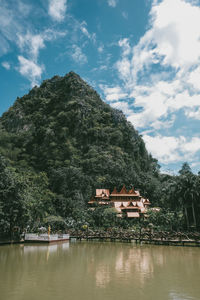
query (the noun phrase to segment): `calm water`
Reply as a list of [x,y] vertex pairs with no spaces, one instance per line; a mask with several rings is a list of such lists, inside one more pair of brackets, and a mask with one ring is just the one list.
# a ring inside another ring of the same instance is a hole
[[21,245],[5,246],[0,246],[0,300],[80,300],[135,300],[163,300],[168,299],[176,300],[191,299],[200,300],[200,248],[180,247],[154,246],[145,245],[137,246],[132,244],[83,242],[81,243],[66,243],[47,246],[45,245],[31,245],[25,246]]

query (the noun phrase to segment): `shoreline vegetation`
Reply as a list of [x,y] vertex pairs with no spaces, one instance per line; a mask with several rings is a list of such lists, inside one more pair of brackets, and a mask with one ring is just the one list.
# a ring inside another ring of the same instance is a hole
[[[159,245],[180,246],[195,246],[200,247],[200,232],[193,231],[195,232],[187,231],[189,232],[169,231],[157,231],[152,229],[147,229],[141,228],[138,230],[128,229],[128,230],[116,228],[108,228],[107,230],[101,229],[91,229],[84,227],[86,228],[81,230],[75,229],[68,230],[64,232],[69,234],[71,240],[88,241],[111,242],[134,242],[138,244],[143,243]],[[22,243],[24,243],[24,240],[22,236],[17,238],[17,235],[13,240],[9,240],[9,238],[0,239],[0,245]]]

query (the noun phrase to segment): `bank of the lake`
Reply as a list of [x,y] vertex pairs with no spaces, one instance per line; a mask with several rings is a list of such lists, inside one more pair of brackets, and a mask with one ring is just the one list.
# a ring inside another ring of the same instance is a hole
[[83,240],[90,241],[100,241],[123,242],[130,242],[151,244],[158,245],[183,246],[193,246],[200,247],[200,232],[186,232],[164,231],[155,231],[151,228],[147,229],[140,228],[140,230],[127,229],[127,230],[122,229],[118,228],[111,228],[107,230],[93,230],[89,229],[85,230],[70,230],[70,235],[71,239],[77,239],[81,241]]
[[[137,244],[141,244],[141,243],[158,245],[179,246],[191,246],[200,247],[200,232],[186,232],[164,231],[155,231],[150,228],[146,230],[142,229],[138,230],[129,229],[111,228],[106,230],[100,229],[90,229],[88,228],[84,230],[82,229],[72,229],[67,231],[68,239],[75,240],[84,241],[117,242],[127,242],[131,243],[134,242]],[[0,240],[0,245],[20,243],[24,243],[27,241],[22,238],[4,239]],[[40,237],[40,235],[37,236]]]

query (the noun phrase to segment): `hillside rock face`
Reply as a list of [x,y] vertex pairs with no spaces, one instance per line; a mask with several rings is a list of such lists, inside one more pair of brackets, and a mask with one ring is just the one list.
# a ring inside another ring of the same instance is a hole
[[26,95],[16,100],[14,104],[0,119],[0,153],[7,157],[13,165],[20,169],[30,169],[36,172],[43,171],[47,173],[50,181],[50,187],[56,194],[78,199],[82,199],[86,202],[96,187],[112,188],[116,186],[120,187],[125,183],[128,189],[133,184],[143,189],[144,179],[150,176],[156,176],[158,167],[155,160],[147,153],[143,140],[134,128],[126,119],[122,112],[112,108],[101,100],[99,95],[73,71],[63,77],[55,76],[51,79],[43,82],[40,87],[35,87]]

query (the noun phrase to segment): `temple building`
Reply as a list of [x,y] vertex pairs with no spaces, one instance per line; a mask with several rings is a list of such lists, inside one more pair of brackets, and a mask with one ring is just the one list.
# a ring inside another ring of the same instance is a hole
[[105,206],[114,207],[118,213],[119,218],[120,217],[135,218],[141,218],[139,217],[144,216],[147,211],[149,204],[150,206],[150,202],[148,199],[144,198],[140,195],[139,191],[134,190],[134,188],[130,189],[132,190],[127,191],[125,185],[124,185],[119,193],[115,187],[111,195],[109,189],[96,189],[96,194],[88,203],[92,208],[96,205],[101,205]]

